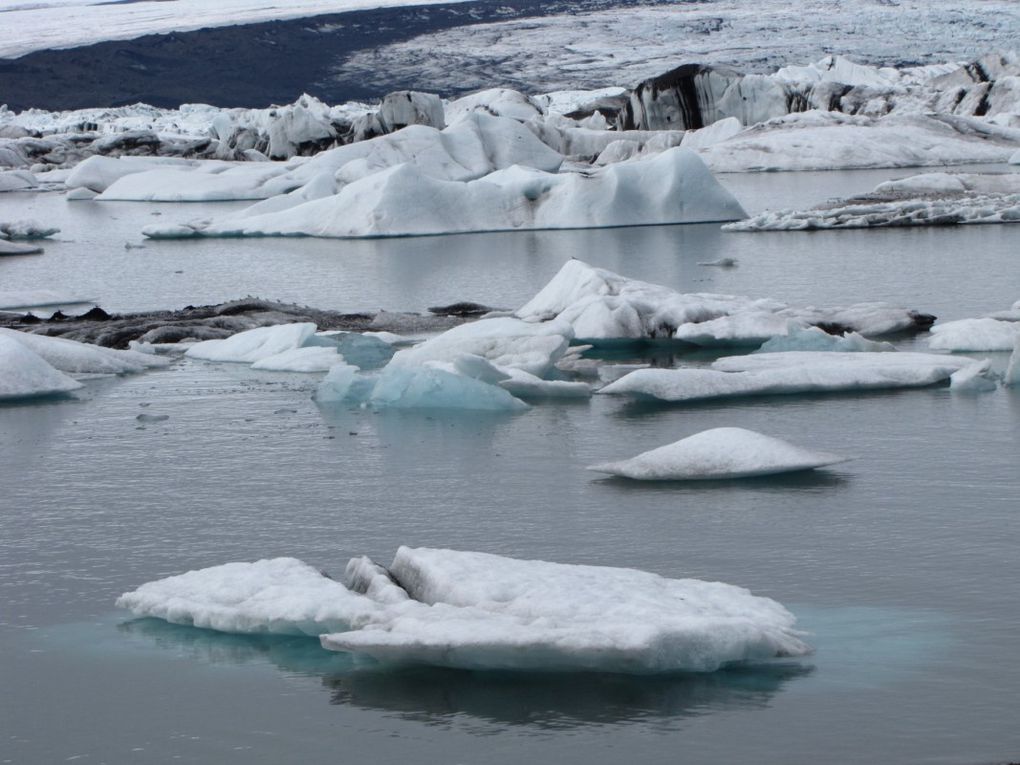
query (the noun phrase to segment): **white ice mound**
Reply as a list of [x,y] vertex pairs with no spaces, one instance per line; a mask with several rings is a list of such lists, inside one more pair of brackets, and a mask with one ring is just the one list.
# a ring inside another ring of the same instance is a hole
[[956,371],[972,363],[973,359],[936,354],[904,353],[860,353],[791,351],[726,357],[715,362],[712,369],[639,369],[600,389],[600,393],[633,395],[673,402],[683,402],[726,397],[818,393],[922,387],[944,382]]
[[204,341],[191,346],[185,355],[191,358],[223,362],[250,363],[259,362],[281,353],[299,348],[314,335],[317,326],[313,323],[294,323],[257,328],[238,333],[227,338]]
[[42,248],[35,244],[27,244],[16,242],[12,242],[0,237],[0,256],[7,255],[12,256],[38,254],[43,252]]
[[934,318],[883,304],[862,303],[845,307],[819,308],[794,308],[775,300],[706,293],[681,293],[667,287],[628,278],[577,260],[570,260],[533,298],[514,313],[527,322],[543,322],[554,318],[571,325],[576,338],[584,341],[633,340],[658,338],[675,339],[707,346],[743,345],[757,346],[774,337],[783,337],[815,324],[873,336],[923,327]]
[[1010,351],[1020,334],[1020,322],[999,320],[991,318],[974,318],[935,324],[930,330],[932,335],[928,343],[932,349],[951,351]]
[[767,211],[742,221],[725,225],[725,231],[811,230],[905,226],[1020,222],[1020,174],[986,174],[937,172],[922,174],[880,184],[868,194],[806,210]]
[[6,336],[16,341],[37,354],[56,370],[72,374],[129,374],[138,373],[150,368],[168,366],[170,361],[164,358],[131,350],[117,350],[71,340],[0,328],[0,337]]
[[640,480],[695,480],[740,478],[806,470],[841,463],[849,459],[829,453],[809,450],[796,446],[785,441],[741,428],[725,427],[704,431],[665,446],[648,451],[626,460],[589,466],[589,470]]
[[0,334],[0,401],[65,393],[81,388],[82,384],[54,368],[37,354],[21,343],[5,334]]
[[714,670],[733,662],[802,655],[810,651],[794,630],[795,618],[778,603],[730,585],[689,579],[675,580],[632,569],[562,564],[509,558],[482,553],[400,547],[389,571],[413,600],[428,606],[395,610],[359,629],[321,636],[325,648],[369,655],[380,660],[476,669],[527,670],[579,670],[642,673]]
[[499,170],[475,181],[442,180],[409,163],[368,175],[345,186],[339,192],[280,211],[244,215],[183,228],[177,225],[148,227],[142,232],[152,238],[177,238],[181,236],[307,236],[349,238],[426,235],[452,233],[536,229],[592,228],[734,220],[746,216],[738,202],[717,182],[696,154],[686,149],[673,149],[646,160],[616,165],[586,173],[550,173],[520,166]]
[[117,606],[131,611],[138,616],[155,617],[174,623],[235,633],[302,634],[312,636],[335,630],[345,630],[367,619],[377,609],[374,603],[301,561],[291,558],[277,558],[248,563],[229,563],[150,582],[118,598]]

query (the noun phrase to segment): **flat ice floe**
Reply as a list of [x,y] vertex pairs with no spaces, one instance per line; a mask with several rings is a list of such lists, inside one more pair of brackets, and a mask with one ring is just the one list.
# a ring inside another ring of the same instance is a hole
[[879,303],[864,303],[832,308],[794,307],[773,299],[705,293],[681,293],[667,287],[631,279],[577,260],[570,260],[532,299],[514,313],[527,322],[543,322],[554,318],[571,326],[577,340],[587,342],[656,339],[673,339],[704,346],[759,346],[772,338],[785,337],[813,326],[823,326],[829,331],[856,332],[869,337],[925,328],[935,319],[931,316]]
[[805,449],[785,441],[742,428],[724,427],[700,432],[671,444],[648,451],[626,460],[592,465],[588,470],[639,480],[697,480],[741,478],[807,470],[845,462],[848,458],[829,453]]
[[408,162],[359,178],[335,193],[290,207],[261,214],[254,208],[234,217],[194,224],[149,226],[142,233],[151,238],[184,238],[196,236],[307,236],[353,238],[537,229],[589,228],[734,220],[746,216],[738,202],[719,184],[694,152],[677,147],[643,160],[621,163],[584,173],[568,172],[553,173],[514,165],[472,181],[440,179]]
[[722,227],[727,231],[766,231],[811,230],[937,225],[1005,223],[1020,223],[1020,173],[985,174],[940,172],[923,174],[879,184],[872,193],[806,210],[768,211]]
[[118,598],[118,605],[138,615],[229,632],[321,635],[323,647],[389,662],[493,670],[567,670],[648,673],[714,670],[733,663],[807,654],[809,650],[794,629],[795,617],[778,603],[731,585],[688,579],[670,579],[631,569],[559,564],[471,552],[401,547],[388,571],[363,557],[349,562],[342,585],[292,558],[228,564],[151,582]]
[[303,322],[256,328],[238,333],[224,339],[207,340],[191,346],[185,355],[191,358],[212,361],[255,364],[285,352],[293,351],[302,347],[316,332],[316,324],[308,322]]
[[52,366],[37,354],[18,341],[4,334],[0,334],[0,401],[67,393],[81,388],[82,384]]
[[632,395],[674,402],[684,402],[729,397],[859,391],[928,386],[947,381],[954,372],[972,363],[974,359],[945,355],[913,353],[862,353],[794,351],[725,357],[714,362],[711,369],[692,368],[670,369],[641,369],[630,373],[601,389],[599,393]]

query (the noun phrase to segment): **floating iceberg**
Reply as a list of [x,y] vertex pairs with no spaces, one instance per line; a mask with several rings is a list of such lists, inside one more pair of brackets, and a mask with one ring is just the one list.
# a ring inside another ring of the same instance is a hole
[[316,327],[315,323],[304,322],[257,328],[238,333],[223,339],[209,340],[198,343],[190,347],[185,355],[189,357],[211,361],[245,363],[252,364],[282,353],[300,348],[315,334]]
[[391,363],[382,372],[371,391],[369,402],[372,406],[380,408],[433,409],[510,412],[524,410],[529,407],[501,387],[448,369],[435,362],[428,362],[422,365],[398,364]]
[[131,374],[141,372],[148,368],[163,367],[170,363],[167,359],[131,350],[118,350],[65,339],[0,328],[0,336],[14,340],[35,353],[56,370],[72,374]]
[[675,339],[706,346],[746,345],[757,346],[772,338],[785,336],[811,326],[822,326],[829,331],[854,332],[874,336],[928,327],[935,317],[878,303],[866,303],[823,309],[810,307],[794,308],[775,300],[705,293],[679,293],[667,287],[631,279],[572,259],[529,301],[514,314],[528,322],[543,322],[553,318],[570,324],[577,339],[587,342],[615,340]]
[[492,670],[580,670],[637,673],[712,671],[732,663],[806,654],[809,650],[794,629],[795,618],[778,603],[731,585],[688,579],[670,579],[631,569],[559,564],[468,552],[400,547],[389,571],[363,557],[350,560],[342,584],[291,558],[221,565],[151,582],[121,596],[116,603],[138,615],[228,632],[320,635],[324,647],[393,662]]
[[841,463],[848,459],[829,453],[809,450],[747,429],[726,427],[701,432],[671,444],[648,451],[627,460],[593,465],[588,470],[639,480],[691,480],[740,478],[806,470]]
[[1018,334],[1014,342],[1014,344],[1003,379],[1003,384],[1008,387],[1020,386],[1020,334]]
[[767,211],[751,218],[723,226],[726,231],[760,231],[807,230],[985,223],[1020,223],[1020,174],[953,174],[941,172],[924,174],[879,184],[872,193],[806,210]]
[[0,401],[66,393],[82,388],[82,384],[53,367],[37,354],[21,343],[6,334],[0,334]]
[[142,233],[153,238],[175,238],[193,236],[307,236],[352,238],[536,229],[591,228],[733,220],[746,216],[739,204],[714,178],[694,152],[675,148],[646,160],[614,165],[587,173],[552,173],[516,165],[470,181],[440,179],[409,162],[364,176],[331,195],[260,215],[254,209],[233,217],[205,223],[147,227]]
[[991,318],[974,318],[935,324],[930,330],[932,335],[928,343],[932,349],[951,351],[1009,351],[1013,348],[1016,338],[1020,337],[1020,322],[999,320]]
[[993,391],[997,388],[996,380],[991,371],[991,362],[987,359],[973,362],[973,363],[953,373],[950,379],[950,388],[953,392],[968,393],[977,393]]
[[684,402],[726,397],[855,391],[927,386],[946,381],[956,371],[972,363],[972,359],[942,355],[898,352],[888,353],[794,352],[725,357],[715,362],[712,369],[639,369],[600,389],[599,393],[636,395],[674,402]]

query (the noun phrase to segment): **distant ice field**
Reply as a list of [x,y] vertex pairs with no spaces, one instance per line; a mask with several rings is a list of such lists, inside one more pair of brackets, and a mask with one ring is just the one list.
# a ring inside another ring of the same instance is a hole
[[27,3],[20,0],[0,0],[0,57],[18,57],[37,50],[75,47],[103,41],[132,39],[143,35],[190,31],[204,28],[308,17],[364,9],[447,3],[452,0],[297,0],[279,0],[267,3],[256,0],[142,0],[134,2],[113,2],[94,0],[50,0],[38,3]]

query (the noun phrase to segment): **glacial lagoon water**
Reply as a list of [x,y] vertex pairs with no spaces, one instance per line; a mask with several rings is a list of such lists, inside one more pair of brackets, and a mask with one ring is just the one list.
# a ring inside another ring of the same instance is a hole
[[[656,406],[597,396],[589,403],[544,403],[516,416],[460,416],[321,408],[311,401],[311,378],[186,361],[136,377],[94,379],[76,399],[0,408],[0,762],[217,763],[337,762],[494,763],[542,762],[993,763],[1020,757],[1015,703],[1020,680],[1015,654],[1020,625],[1016,557],[1020,487],[1020,392],[957,396],[942,388],[875,394],[737,400],[690,406]],[[145,249],[124,250],[152,214],[209,215],[212,206],[69,205],[56,194],[0,198],[1,217],[53,220],[65,230],[44,256],[0,259],[0,290],[45,288],[87,292],[111,310],[170,307],[254,294],[340,309],[417,309],[462,298],[513,307],[535,292],[569,256],[686,290],[744,293],[821,304],[880,298],[957,319],[1007,307],[1020,296],[1020,227],[738,235],[703,226],[443,237],[354,243],[286,240],[149,243]],[[133,618],[112,608],[116,595],[152,578],[227,561],[293,554],[335,574],[353,554],[388,561],[399,544],[474,549],[522,557],[621,566],[730,582],[777,599],[796,613],[816,652],[808,658],[697,676],[647,678],[380,669],[320,650],[314,639],[233,637]],[[824,472],[742,482],[642,485],[601,478],[583,466],[634,454],[710,427],[736,425],[858,459]],[[750,210],[854,193],[905,171],[724,177]],[[738,257],[734,270],[697,266],[720,257]],[[139,413],[170,415],[166,421],[140,423]]]

